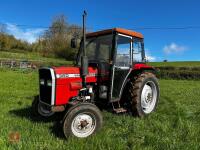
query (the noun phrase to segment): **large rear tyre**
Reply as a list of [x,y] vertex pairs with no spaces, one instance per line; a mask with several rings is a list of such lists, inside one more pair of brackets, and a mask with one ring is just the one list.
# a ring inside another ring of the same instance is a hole
[[45,118],[47,118],[52,117],[55,113],[50,110],[52,109],[48,106],[43,104],[39,101],[39,96],[35,96],[33,101],[32,104],[32,114],[35,116],[41,116]]
[[131,98],[132,110],[134,115],[141,117],[142,117],[151,113],[156,109],[159,99],[159,86],[158,81],[154,74],[149,72],[146,72],[141,74],[136,77],[131,81],[131,85],[129,89],[129,93]]
[[102,126],[103,120],[100,110],[94,105],[89,103],[80,103],[76,105],[71,107],[67,112],[63,120],[63,131],[66,138],[70,137],[85,138],[96,133]]

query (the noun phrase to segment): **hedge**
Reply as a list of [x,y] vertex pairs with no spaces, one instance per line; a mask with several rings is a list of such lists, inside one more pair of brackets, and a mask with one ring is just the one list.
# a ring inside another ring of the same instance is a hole
[[162,79],[171,79],[188,80],[200,80],[200,67],[158,67],[158,77]]

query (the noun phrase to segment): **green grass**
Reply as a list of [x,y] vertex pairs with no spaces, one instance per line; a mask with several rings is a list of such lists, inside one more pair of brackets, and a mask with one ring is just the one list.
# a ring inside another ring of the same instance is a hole
[[[6,70],[0,70],[0,132],[0,149],[4,150],[11,149],[33,150],[37,149],[54,150],[68,149],[71,150],[110,149],[117,150],[132,149],[199,149],[200,145],[200,125],[200,103],[199,99],[200,93],[200,81],[187,81],[165,80],[160,80],[161,98],[156,112],[144,118],[136,118],[129,116],[112,114],[105,111],[103,112],[104,122],[102,130],[95,135],[86,139],[73,139],[64,140],[62,133],[62,128],[57,124],[58,120],[52,120],[48,122],[32,117],[30,109],[31,103],[33,96],[38,94],[38,75],[36,71],[32,72],[28,71],[26,72]],[[16,143],[10,143],[8,137],[11,132],[19,132],[21,137],[20,142]]]
[[150,62],[149,64],[156,67],[167,67],[165,66],[170,67],[168,66],[173,67],[200,67],[200,61],[181,61],[179,62]]
[[68,61],[64,59],[58,58],[48,57],[44,57],[39,54],[40,53],[30,52],[12,52],[0,51],[0,61],[1,59],[14,60],[23,60],[21,61],[25,60],[32,61],[38,63],[40,63],[46,65],[70,65],[74,62],[71,61]]

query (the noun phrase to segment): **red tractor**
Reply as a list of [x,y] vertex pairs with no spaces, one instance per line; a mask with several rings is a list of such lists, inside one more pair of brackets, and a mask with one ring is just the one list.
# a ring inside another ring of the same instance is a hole
[[[143,35],[137,32],[119,28],[116,28],[85,34],[85,26],[83,26],[83,39],[82,39],[76,61],[76,65],[73,67],[59,67],[43,68],[39,69],[39,84],[40,94],[33,102],[33,109],[35,114],[48,118],[52,116],[57,112],[65,112],[65,114],[62,122],[64,135],[67,137],[73,136],[81,138],[87,137],[93,134],[102,127],[102,116],[98,106],[104,106],[104,108],[110,108],[117,113],[130,113],[133,115],[141,117],[149,114],[155,110],[159,99],[159,86],[158,81],[155,75],[155,69],[145,63],[145,59],[144,40]],[[76,40],[72,39],[71,46],[76,47]]]

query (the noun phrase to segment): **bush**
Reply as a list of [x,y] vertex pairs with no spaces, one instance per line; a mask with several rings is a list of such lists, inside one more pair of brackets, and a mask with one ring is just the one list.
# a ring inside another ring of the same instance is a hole
[[183,71],[186,70],[191,70],[191,68],[189,67],[180,67],[176,69],[183,70]]
[[200,71],[200,67],[192,67],[191,70],[194,71]]
[[157,67],[158,69],[163,70],[174,70],[178,68],[171,66],[166,66],[164,67]]
[[187,80],[200,80],[200,71],[197,71],[189,69],[182,70],[178,68],[175,70],[164,70],[164,69],[159,71],[158,76],[159,78],[166,79],[172,79]]

